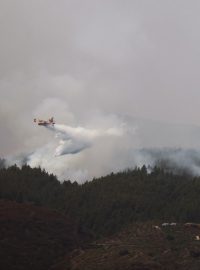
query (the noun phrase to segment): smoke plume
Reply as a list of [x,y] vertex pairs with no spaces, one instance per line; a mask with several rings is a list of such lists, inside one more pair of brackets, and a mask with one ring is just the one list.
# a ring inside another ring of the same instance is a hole
[[61,124],[50,125],[45,127],[35,126],[39,133],[43,132],[48,135],[47,140],[49,141],[44,143],[41,139],[41,147],[31,149],[30,153],[26,153],[14,156],[7,157],[7,165],[11,165],[15,163],[19,166],[26,164],[30,165],[32,167],[37,167],[39,166],[45,169],[49,172],[56,174],[60,180],[69,179],[81,182],[91,178],[95,176],[99,176],[103,174],[108,173],[114,169],[115,163],[115,154],[121,146],[127,133],[130,132],[134,133],[134,130],[130,131],[129,132],[125,122],[116,116],[112,115],[105,117],[99,114],[95,116],[95,122],[94,119],[94,113],[88,122],[90,122],[89,127],[77,126],[77,127]]
[[[57,124],[50,126],[42,127],[35,125],[35,129],[41,137],[45,133],[46,142],[42,138],[40,145],[36,149],[33,145],[29,152],[15,156],[7,157],[7,165],[16,164],[20,166],[24,164],[28,164],[32,167],[41,167],[45,169],[49,172],[57,175],[59,180],[64,180],[69,179],[73,181],[83,182],[112,172],[116,172],[146,165],[150,171],[155,166],[161,167],[167,171],[178,173],[186,172],[192,175],[200,175],[200,150],[197,146],[195,151],[193,145],[198,145],[200,128],[191,126],[176,126],[164,123],[160,123],[147,120],[136,119],[125,116],[113,115],[107,115],[98,112],[92,114],[86,118],[84,125],[72,125]],[[76,122],[72,112],[69,112],[71,123]],[[193,141],[190,140],[192,133]],[[32,138],[28,139],[32,142]]]
[[[22,164],[27,163],[31,166],[40,166],[57,175],[60,180],[69,178],[80,182],[93,177],[145,164],[152,166],[159,160],[167,160],[168,164],[186,167],[195,174],[198,173],[198,160],[200,145],[199,117],[200,113],[200,82],[199,78],[200,62],[200,27],[200,1],[192,0],[163,1],[153,0],[149,1],[117,0],[67,0],[63,1],[37,0],[0,0],[0,34],[1,38],[0,57],[0,135],[0,157],[5,157],[9,164]],[[34,117],[47,119],[52,116],[65,126],[56,125],[53,130],[38,127],[31,122]]]

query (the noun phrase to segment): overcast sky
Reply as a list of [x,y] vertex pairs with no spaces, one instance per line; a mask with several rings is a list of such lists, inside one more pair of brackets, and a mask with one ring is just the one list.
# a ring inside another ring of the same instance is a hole
[[[200,2],[195,0],[68,0],[0,0],[0,129],[1,133],[0,150],[1,156],[10,155],[38,146],[47,140],[47,136],[51,136],[46,131],[36,129],[32,122],[33,117],[44,117],[55,116],[59,122],[75,126],[92,122],[98,125],[99,115],[109,115],[109,119],[116,115],[128,115],[138,118],[146,118],[162,122],[200,125],[200,117]],[[92,119],[93,114],[98,116]]]

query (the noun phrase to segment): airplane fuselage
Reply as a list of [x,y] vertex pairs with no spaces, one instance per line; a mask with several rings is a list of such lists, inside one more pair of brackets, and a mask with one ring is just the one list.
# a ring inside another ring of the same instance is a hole
[[55,123],[53,117],[51,118],[50,119],[46,121],[47,120],[41,120],[39,119],[40,120],[34,119],[34,122],[38,124],[40,126],[54,126]]

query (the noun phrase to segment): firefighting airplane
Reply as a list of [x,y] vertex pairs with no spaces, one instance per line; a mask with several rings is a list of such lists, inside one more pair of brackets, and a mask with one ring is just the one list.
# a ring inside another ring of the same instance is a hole
[[52,117],[48,120],[44,120],[38,119],[38,121],[35,117],[34,122],[36,123],[40,126],[54,126],[55,122],[53,117]]

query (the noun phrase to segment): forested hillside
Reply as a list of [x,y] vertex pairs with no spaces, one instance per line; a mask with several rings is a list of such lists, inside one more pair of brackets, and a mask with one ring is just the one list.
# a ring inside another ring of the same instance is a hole
[[135,221],[160,220],[166,221],[195,222],[200,222],[200,178],[194,178],[185,174],[179,175],[164,172],[162,169],[156,168],[150,173],[147,173],[146,167],[139,169],[130,170],[106,176],[81,185],[67,181],[60,183],[55,176],[50,175],[40,168],[31,168],[25,165],[21,169],[13,165],[12,167],[0,169],[0,198],[22,202],[31,202],[39,206],[45,206],[60,211],[73,219],[81,229],[92,232],[93,237],[112,234],[118,231],[123,227]]

